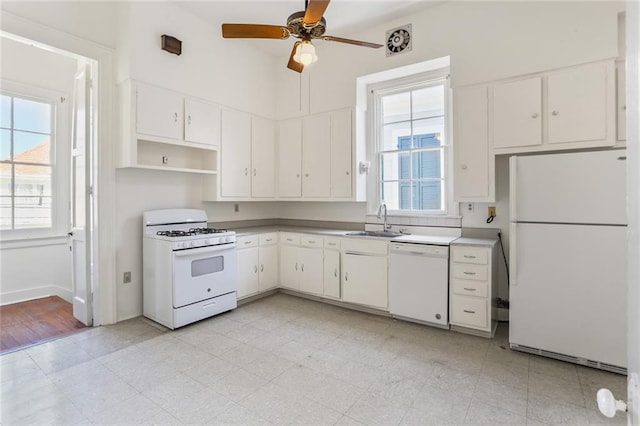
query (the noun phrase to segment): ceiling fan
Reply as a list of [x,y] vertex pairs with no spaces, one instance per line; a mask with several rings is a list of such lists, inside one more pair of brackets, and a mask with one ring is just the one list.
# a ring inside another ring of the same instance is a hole
[[373,48],[381,48],[381,44],[372,43],[325,35],[326,21],[323,15],[331,0],[305,0],[305,11],[295,12],[288,17],[286,26],[255,24],[242,24],[228,23],[222,24],[222,34],[224,38],[252,38],[275,39],[287,39],[290,35],[301,40],[294,43],[287,67],[292,70],[301,73],[304,67],[317,60],[315,49],[311,42],[312,39],[320,39],[328,41],[332,41]]

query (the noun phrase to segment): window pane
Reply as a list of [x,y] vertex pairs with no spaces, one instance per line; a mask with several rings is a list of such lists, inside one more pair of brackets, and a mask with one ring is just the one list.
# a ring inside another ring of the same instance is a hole
[[15,229],[36,228],[44,228],[52,226],[51,213],[51,197],[15,197]]
[[17,98],[14,98],[14,129],[45,133],[50,133],[51,129],[51,104],[40,102]]
[[413,120],[438,116],[444,116],[444,85],[439,85],[412,91],[412,118]]
[[51,180],[51,166],[31,166],[16,164],[15,166],[15,196],[35,196],[39,197],[46,196],[48,197],[52,195]]
[[435,118],[425,119],[413,121],[414,147],[423,147],[443,145],[444,143],[444,117],[437,117]]
[[389,123],[410,120],[411,118],[411,101],[410,92],[405,92],[405,93],[383,96],[382,99],[383,123]]
[[15,131],[14,134],[14,161],[18,162],[22,162],[42,164],[50,164],[50,136],[25,132]]
[[411,126],[411,122],[401,122],[403,123],[386,124],[383,129],[384,135],[382,151],[402,149],[410,148]]
[[382,188],[381,201],[385,203],[388,210],[399,210],[400,200],[400,186],[399,182],[382,182]]
[[0,229],[4,230],[7,229],[11,229],[12,225],[11,224],[11,208],[12,198],[9,196],[0,196]]
[[412,179],[437,178],[443,178],[442,171],[442,152],[439,148],[438,150],[412,152]]
[[409,179],[410,175],[409,153],[389,153],[387,154],[382,154],[381,175],[382,180],[385,181],[403,179]]
[[419,181],[414,182],[413,193],[413,209],[418,210],[444,210],[442,203],[442,197],[443,189],[442,191],[443,181]]
[[11,160],[11,134],[10,130],[0,130],[0,161],[4,161]]
[[11,128],[11,96],[1,95],[0,104],[0,127],[7,128]]

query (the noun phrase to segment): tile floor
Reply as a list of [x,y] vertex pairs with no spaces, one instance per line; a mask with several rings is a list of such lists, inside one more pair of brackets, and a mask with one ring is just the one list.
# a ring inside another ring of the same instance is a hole
[[626,423],[623,415],[610,420],[597,413],[595,391],[604,385],[618,395],[625,395],[626,377],[512,351],[507,348],[508,327],[501,326],[495,339],[490,340],[352,311],[283,294],[278,294],[170,333],[141,318],[94,329],[0,357],[0,423],[5,424],[298,424],[323,425],[376,424],[387,425],[500,424],[517,425]]

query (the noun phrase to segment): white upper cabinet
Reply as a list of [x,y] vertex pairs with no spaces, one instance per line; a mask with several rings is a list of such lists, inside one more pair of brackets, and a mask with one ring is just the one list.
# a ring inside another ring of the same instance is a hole
[[[548,79],[548,139],[551,144],[564,143],[607,140],[607,94],[613,95],[615,88],[614,84],[613,63],[596,63],[578,67],[574,67],[549,74]],[[609,115],[614,111],[610,110]]]
[[495,85],[493,89],[493,142],[494,148],[534,146],[542,144],[542,77],[536,77],[528,79]]
[[183,96],[178,93],[152,86],[138,84],[136,88],[136,125],[137,133],[147,135],[178,140],[182,139],[183,134],[182,130],[183,122]]
[[329,114],[319,114],[303,118],[302,127],[303,131],[302,164],[303,178],[302,182],[303,193],[305,197],[330,197],[330,119]]
[[330,117],[330,170],[331,196],[334,198],[350,198],[352,195],[352,122],[352,113],[350,109],[342,110],[331,112]]
[[222,197],[226,197],[241,198],[250,196],[251,188],[250,164],[251,160],[251,116],[246,113],[229,110],[223,110],[221,124],[221,178],[220,193]]
[[290,120],[282,121],[278,123],[278,195],[282,198],[297,198],[302,196],[302,182],[301,178],[302,170],[302,123],[301,119],[292,119]]
[[[119,85],[120,142],[119,167],[130,167],[146,169],[214,175],[217,171],[217,152],[219,137],[219,107],[212,103],[187,97],[182,94],[158,87],[130,80],[126,80]],[[190,127],[185,121],[185,108],[192,117]],[[194,121],[195,113],[189,113],[198,107],[197,121]],[[197,138],[191,136],[191,131],[196,127]]]
[[454,197],[456,201],[490,202],[494,201],[495,186],[494,181],[494,157],[490,152],[488,142],[488,90],[486,86],[480,87],[466,87],[454,89],[454,120],[455,126],[454,139]]
[[273,121],[258,117],[251,117],[251,196],[255,198],[271,198],[275,197],[275,154],[276,144],[275,125]]
[[217,147],[219,145],[220,133],[220,108],[216,105],[202,101],[189,98],[185,98],[184,103],[184,139],[189,142],[205,144]]

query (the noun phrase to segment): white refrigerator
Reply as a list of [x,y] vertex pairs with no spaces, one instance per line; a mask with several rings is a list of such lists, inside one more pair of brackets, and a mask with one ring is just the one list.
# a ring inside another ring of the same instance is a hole
[[510,157],[510,310],[509,340],[511,348],[617,372],[624,372],[627,363],[626,344],[626,152],[622,150],[601,151]]

